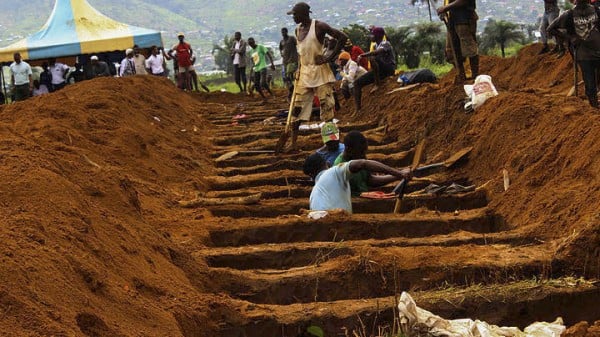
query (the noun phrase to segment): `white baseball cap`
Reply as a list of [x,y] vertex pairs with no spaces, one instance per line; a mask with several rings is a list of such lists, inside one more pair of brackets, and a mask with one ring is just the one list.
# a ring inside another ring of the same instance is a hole
[[90,60],[96,61],[100,60],[98,58],[98,56],[94,55],[92,56],[91,56]]

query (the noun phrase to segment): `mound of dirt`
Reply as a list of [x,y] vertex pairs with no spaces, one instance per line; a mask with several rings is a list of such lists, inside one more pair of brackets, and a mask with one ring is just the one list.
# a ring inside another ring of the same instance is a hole
[[0,215],[3,220],[0,230],[0,279],[0,329],[6,334],[18,336],[120,336],[129,331],[126,335],[173,335],[184,328],[189,316],[207,286],[197,263],[188,263],[191,258],[179,251],[166,234],[165,228],[178,220],[173,215],[175,210],[180,211],[176,204],[185,191],[206,189],[204,177],[211,173],[210,146],[206,136],[206,123],[200,115],[206,111],[196,100],[178,91],[168,80],[151,77],[136,77],[126,79],[104,78],[72,85],[59,92],[3,107],[0,111]]
[[[397,138],[403,144],[416,144],[419,139],[426,137],[427,156],[430,160],[441,151],[446,156],[465,146],[475,147],[465,168],[479,185],[491,180],[490,205],[504,217],[507,226],[533,233],[542,240],[557,239],[558,247],[554,267],[563,271],[568,270],[594,277],[600,276],[600,235],[598,206],[600,202],[600,178],[597,173],[600,168],[600,115],[583,98],[565,97],[572,83],[572,64],[568,56],[558,59],[550,55],[538,56],[539,45],[531,45],[522,49],[517,57],[505,59],[490,57],[482,57],[482,72],[490,75],[500,94],[472,114],[465,113],[463,107],[465,95],[462,86],[452,86],[453,72],[441,79],[438,84],[425,84],[414,89],[385,94],[398,86],[393,79],[388,79],[382,88],[380,95],[366,95],[361,119],[378,121],[389,126],[389,137]],[[502,169],[508,170],[511,184],[505,193],[502,187]],[[347,101],[344,108],[353,110],[352,103]]]

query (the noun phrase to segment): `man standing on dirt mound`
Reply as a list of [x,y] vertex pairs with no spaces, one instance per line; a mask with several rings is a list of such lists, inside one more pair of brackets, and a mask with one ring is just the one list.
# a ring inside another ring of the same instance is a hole
[[[333,93],[333,85],[335,79],[328,62],[335,61],[336,56],[340,53],[348,37],[344,33],[331,27],[326,23],[310,18],[310,7],[307,3],[299,2],[286,14],[293,15],[293,20],[297,23],[296,32],[297,46],[300,64],[298,79],[298,84],[295,88],[295,100],[290,103],[294,105],[293,114],[294,119],[291,129],[291,143],[287,151],[294,151],[298,149],[296,144],[300,123],[310,120],[313,97],[318,96],[320,103],[320,119],[325,122],[331,121],[334,116],[334,109],[335,103]],[[323,55],[324,45],[324,39],[327,34],[336,39],[337,43],[334,49]]]
[[[600,9],[590,4],[590,0],[577,0],[574,8],[567,11],[551,24],[548,30],[551,33],[566,39],[573,44],[575,60],[579,65],[581,69],[585,86],[585,92],[591,106],[595,108],[599,107],[597,88],[596,74],[600,69]],[[565,30],[566,34],[562,31]]]
[[455,83],[462,84],[466,79],[464,62],[468,60],[470,64],[470,69],[472,74],[471,78],[474,79],[479,73],[479,64],[478,47],[476,38],[478,17],[476,13],[476,0],[444,0],[445,5],[438,8],[437,12],[440,17],[446,24],[447,29],[446,56],[447,60],[456,60],[455,65],[458,73]]

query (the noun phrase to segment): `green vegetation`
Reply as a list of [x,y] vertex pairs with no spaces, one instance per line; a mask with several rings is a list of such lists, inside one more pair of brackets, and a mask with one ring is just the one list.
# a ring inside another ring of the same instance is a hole
[[482,38],[480,42],[480,47],[484,53],[497,46],[500,48],[502,58],[506,56],[505,49],[510,43],[522,41],[526,38],[522,31],[518,30],[518,25],[510,22],[490,20],[486,26],[482,35]]

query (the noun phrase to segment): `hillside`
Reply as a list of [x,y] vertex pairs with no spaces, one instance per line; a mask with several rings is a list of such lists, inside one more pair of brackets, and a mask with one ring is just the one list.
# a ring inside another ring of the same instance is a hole
[[[252,35],[264,41],[278,41],[280,28],[284,26],[290,27],[294,25],[292,18],[284,14],[293,5],[294,1],[279,2],[271,0],[210,1],[206,0],[194,1],[184,0],[170,1],[148,0],[130,0],[125,9],[122,2],[114,0],[89,0],[99,11],[113,18],[126,23],[164,31],[164,41],[169,44],[177,31],[185,31],[193,44],[202,48],[202,52],[210,52],[213,43],[222,41],[223,36],[230,35],[238,29],[247,37]],[[312,3],[314,17],[325,20],[335,27],[344,27],[354,23],[365,25],[400,26],[429,19],[426,6],[414,7],[406,0],[395,2],[387,0],[374,0],[369,2],[345,0],[341,1],[326,0]],[[39,29],[44,23],[53,7],[54,0],[32,0],[24,4],[7,1],[0,2],[0,12],[11,14],[0,16],[0,46],[6,45]],[[491,17],[527,24],[535,22],[543,7],[542,0],[531,1],[525,4],[517,0],[479,2],[479,14],[482,20]]]

